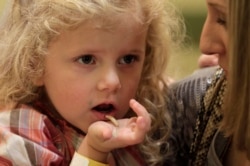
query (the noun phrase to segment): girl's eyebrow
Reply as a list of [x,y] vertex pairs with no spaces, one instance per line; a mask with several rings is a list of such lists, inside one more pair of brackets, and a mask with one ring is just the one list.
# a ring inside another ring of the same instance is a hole
[[141,49],[134,49],[132,50],[129,51],[133,53],[140,54],[145,53],[145,50]]

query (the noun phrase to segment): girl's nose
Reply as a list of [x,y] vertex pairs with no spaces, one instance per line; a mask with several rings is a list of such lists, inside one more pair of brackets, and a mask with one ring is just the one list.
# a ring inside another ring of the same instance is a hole
[[121,88],[121,84],[119,76],[119,73],[114,69],[108,69],[104,71],[103,70],[101,75],[100,73],[100,79],[97,85],[98,90],[103,91],[113,92]]

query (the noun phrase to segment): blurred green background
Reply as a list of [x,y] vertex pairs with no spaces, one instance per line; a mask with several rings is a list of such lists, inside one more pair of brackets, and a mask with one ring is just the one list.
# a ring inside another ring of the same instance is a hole
[[188,41],[185,45],[187,46],[184,49],[176,51],[177,52],[172,55],[171,54],[169,65],[166,74],[170,76],[176,80],[180,79],[190,74],[199,67],[197,62],[200,55],[201,54],[199,48],[199,41],[201,32],[206,15],[206,11],[205,0],[173,0],[173,1],[184,17],[186,26],[187,28],[187,33]]
[[0,15],[2,11],[2,10],[4,7],[5,1],[7,0],[0,0]]
[[[177,50],[170,58],[169,65],[166,71],[166,74],[176,80],[180,79],[190,74],[196,69],[198,68],[197,62],[199,55],[200,57],[200,52],[198,46],[200,33],[201,33],[202,26],[204,22],[206,14],[205,0],[172,0],[176,6],[184,16],[185,22],[187,29],[188,42],[186,43],[186,47],[180,50]],[[5,2],[7,2],[7,0],[0,0],[0,15],[2,12],[3,7],[4,9]]]

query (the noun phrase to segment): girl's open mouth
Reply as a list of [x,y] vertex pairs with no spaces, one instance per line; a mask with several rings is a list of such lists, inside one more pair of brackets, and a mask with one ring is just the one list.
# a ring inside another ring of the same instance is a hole
[[103,113],[107,113],[107,114],[115,110],[115,107],[111,104],[101,104],[96,106],[91,110],[93,110]]

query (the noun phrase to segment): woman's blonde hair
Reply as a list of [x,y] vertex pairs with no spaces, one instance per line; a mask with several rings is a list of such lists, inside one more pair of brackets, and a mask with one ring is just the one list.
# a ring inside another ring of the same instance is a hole
[[228,88],[228,96],[226,99],[225,107],[224,116],[222,123],[222,127],[225,131],[228,136],[232,135],[238,149],[247,153],[247,158],[250,160],[250,19],[250,0],[228,0],[229,10],[228,24],[229,46],[229,61]]
[[[168,134],[170,126],[170,120],[166,110],[165,100],[163,97],[162,86],[166,86],[164,82],[163,75],[165,70],[170,49],[182,40],[185,29],[183,25],[182,19],[179,18],[173,5],[164,0],[12,0],[14,1],[7,0],[11,2],[8,7],[0,25],[0,89],[0,104],[17,103],[27,103],[31,102],[39,96],[40,88],[33,83],[44,74],[44,61],[50,41],[58,36],[61,31],[74,28],[81,24],[82,22],[98,18],[103,22],[112,20],[116,14],[127,12],[140,23],[148,27],[148,32],[146,42],[146,56],[139,88],[137,92],[136,99],[143,104],[152,115],[152,128],[145,139],[145,141],[141,146],[141,150],[145,157],[149,165],[158,165],[163,158],[163,149],[161,144],[164,144],[165,138]],[[138,10],[142,12],[142,16],[138,15]]]

